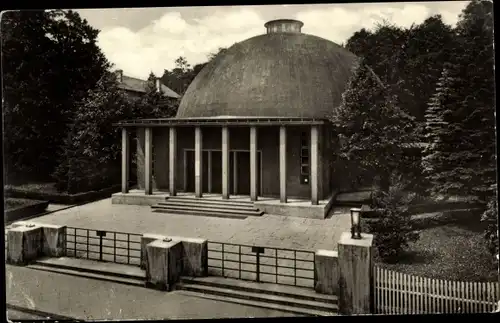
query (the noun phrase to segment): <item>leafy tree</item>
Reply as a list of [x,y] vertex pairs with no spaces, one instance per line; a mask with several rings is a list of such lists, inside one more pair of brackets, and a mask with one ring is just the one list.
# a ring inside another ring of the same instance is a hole
[[376,210],[378,215],[377,220],[370,222],[369,227],[370,232],[375,233],[374,239],[374,243],[378,251],[379,256],[384,260],[390,262],[395,262],[406,248],[408,248],[410,242],[416,242],[419,238],[419,234],[412,229],[411,216],[409,212],[409,206],[415,197],[415,194],[409,194],[404,180],[400,175],[394,175],[391,179],[391,187],[386,191],[378,190],[374,192],[372,199],[372,208]]
[[193,67],[187,62],[186,58],[181,56],[175,61],[176,67],[171,71],[165,70],[163,75],[161,79],[164,84],[168,86],[181,95],[183,95],[192,81],[201,70],[219,54],[224,52],[228,49],[220,47],[216,52],[208,54],[208,61],[204,63],[197,64]]
[[175,117],[179,103],[177,99],[168,98],[164,96],[164,92],[160,87],[159,91],[156,86],[157,78],[153,73],[150,73],[147,82],[146,93],[142,98],[140,106],[139,111],[136,111],[136,116],[142,118],[164,118]]
[[97,45],[98,30],[91,27],[74,12],[70,10],[49,10],[47,11],[15,11],[5,12],[2,16],[2,59],[5,130],[5,146],[6,164],[9,175],[23,175],[42,174],[46,179],[57,164],[55,157],[67,132],[67,125],[74,115],[75,104],[85,96],[88,90],[93,88],[109,66],[108,62]]
[[424,161],[428,178],[433,183],[432,192],[436,195],[449,196],[456,195],[468,197],[472,202],[486,204],[490,193],[489,187],[496,182],[494,82],[492,7],[490,1],[472,1],[465,9],[457,26],[457,39],[453,57],[446,66],[435,94],[430,103],[426,131],[431,144],[426,152]]
[[409,28],[402,28],[385,21],[377,25],[373,31],[362,29],[354,34],[347,42],[347,49],[364,59],[367,65],[371,67],[384,83],[391,87],[392,92],[396,95],[409,114],[415,117],[417,122],[415,131],[420,132],[420,126],[424,119],[424,114],[430,97],[434,92],[436,82],[440,75],[444,63],[452,52],[451,48],[454,40],[454,33],[451,27],[443,23],[441,16],[437,15],[427,19],[419,25],[414,25]]
[[335,109],[330,118],[334,126],[334,133],[339,135],[341,143],[336,145],[338,149],[337,154],[340,160],[346,164],[356,165],[360,171],[366,174],[378,174],[380,178],[380,185],[384,191],[388,188],[391,174],[394,170],[406,171],[404,145],[413,142],[412,131],[413,119],[403,110],[399,107],[397,99],[365,63],[361,63],[356,72],[349,82],[347,89],[343,94],[341,106]]
[[59,155],[59,164],[54,174],[59,189],[71,193],[101,189],[119,182],[121,169],[120,162],[121,150],[120,129],[112,124],[125,119],[130,119],[134,117],[134,109],[137,105],[136,99],[131,98],[118,89],[116,82],[116,78],[113,73],[108,73],[97,83],[95,90],[90,90],[87,96],[77,106],[74,119],[69,127],[69,131],[64,140],[63,152]]

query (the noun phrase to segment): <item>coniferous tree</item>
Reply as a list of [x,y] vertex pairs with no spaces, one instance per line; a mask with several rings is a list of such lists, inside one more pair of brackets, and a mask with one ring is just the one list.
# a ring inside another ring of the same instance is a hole
[[457,38],[454,55],[446,66],[435,94],[430,103],[427,118],[427,137],[430,143],[424,161],[427,176],[432,183],[432,194],[444,196],[463,196],[473,202],[485,204],[491,192],[490,186],[496,182],[495,157],[494,80],[492,30],[492,9],[490,1],[473,1],[465,8],[457,27]]
[[370,177],[376,175],[380,177],[380,185],[383,190],[388,190],[391,175],[395,170],[406,174],[406,168],[404,146],[413,142],[412,132],[413,118],[400,108],[398,100],[365,63],[361,63],[352,77],[342,98],[341,107],[335,108],[331,116],[331,120],[334,126],[334,133],[340,137],[340,144],[336,144],[338,148],[337,155],[339,159],[338,164],[357,167],[359,171],[358,175]]

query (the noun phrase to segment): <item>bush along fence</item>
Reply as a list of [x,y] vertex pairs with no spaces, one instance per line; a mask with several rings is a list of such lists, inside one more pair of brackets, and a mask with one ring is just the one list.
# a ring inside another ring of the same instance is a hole
[[478,313],[495,312],[500,295],[498,282],[468,282],[426,278],[402,273],[374,266],[374,309],[376,314],[427,314]]

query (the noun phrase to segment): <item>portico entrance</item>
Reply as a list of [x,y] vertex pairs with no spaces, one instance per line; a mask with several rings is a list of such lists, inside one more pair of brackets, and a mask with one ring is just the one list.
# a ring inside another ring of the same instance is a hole
[[[229,150],[229,189],[231,194],[238,195],[250,195],[250,189],[251,185],[250,178],[250,150]],[[222,194],[222,151],[213,149],[202,149],[202,189],[203,193],[213,193]],[[196,187],[195,178],[195,149],[184,149],[184,158],[185,164],[183,168],[185,169],[184,184],[184,192],[194,192]],[[261,196],[262,188],[262,156],[261,151],[257,151],[257,194]]]

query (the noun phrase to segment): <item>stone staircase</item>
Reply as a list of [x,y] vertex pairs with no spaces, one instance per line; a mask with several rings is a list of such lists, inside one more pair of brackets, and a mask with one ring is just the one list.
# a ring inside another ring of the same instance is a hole
[[254,206],[253,202],[249,201],[229,200],[191,197],[167,197],[165,201],[152,206],[152,209],[157,212],[194,215],[215,217],[239,219],[244,219],[250,216],[260,216],[264,213]]
[[176,289],[187,295],[221,301],[269,309],[277,310],[305,316],[325,316],[338,315],[338,300],[336,296],[330,295],[317,294],[313,289],[267,283],[249,282],[235,279],[209,276],[196,278],[186,277],[182,277],[180,281],[176,286]]
[[145,271],[135,266],[101,262],[89,260],[82,260],[74,258],[64,257],[58,258],[42,258],[28,265],[27,267],[34,270],[38,270],[60,274],[68,275],[105,281],[135,286],[145,287]]

